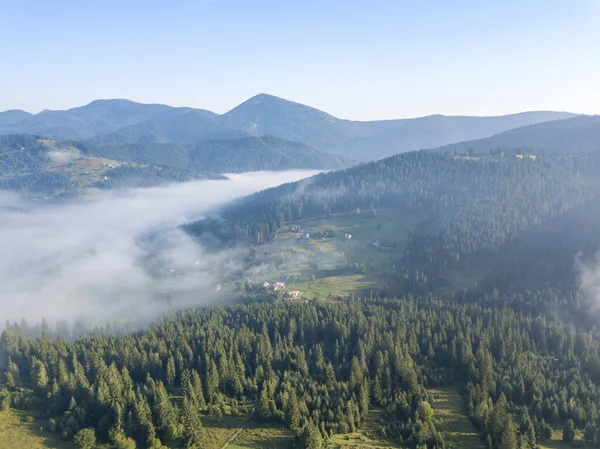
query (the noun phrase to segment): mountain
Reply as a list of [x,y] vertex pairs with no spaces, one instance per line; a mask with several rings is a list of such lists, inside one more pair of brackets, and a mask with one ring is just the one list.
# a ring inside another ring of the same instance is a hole
[[31,114],[21,110],[7,110],[9,111],[0,112],[0,131],[4,127],[14,125],[18,123],[23,121],[32,116]]
[[269,136],[259,137],[251,137],[205,140],[193,145],[169,143],[143,143],[108,146],[86,145],[86,151],[109,159],[190,169],[218,173],[266,170],[306,169],[336,169],[351,165],[348,160],[316,150],[301,143]]
[[0,114],[0,134],[21,133],[41,135],[57,140],[87,140],[97,145],[118,145],[136,143],[166,143],[195,144],[205,140],[271,136],[302,143],[315,149],[357,160],[371,160],[406,151],[440,146],[467,140],[484,138],[518,127],[573,117],[571,113],[546,111],[530,112],[494,117],[459,117],[436,115],[418,118],[377,121],[354,121],[340,119],[317,109],[267,94],[258,94],[221,116],[206,110],[151,104],[142,104],[123,99],[95,101],[87,105],[62,111],[46,111],[33,115],[20,111],[7,111]]
[[90,139],[92,143],[103,145],[119,145],[125,143],[179,143],[188,144],[210,139],[224,139],[248,136],[250,134],[242,130],[230,128],[222,124],[219,116],[210,112],[199,110],[188,110],[165,119],[146,121],[121,128],[115,132]]
[[[52,111],[46,110],[34,115],[23,116],[23,120],[19,121],[5,122],[0,115],[0,131],[7,133],[22,133],[43,135],[58,140],[80,140],[110,133],[127,126],[150,120],[164,120],[189,111],[194,111],[190,108],[180,108],[157,104],[142,104],[123,99],[114,99],[112,100],[96,100],[87,105],[66,110]],[[207,116],[216,115],[208,111],[195,110],[198,114]]]
[[600,150],[600,116],[579,116],[563,120],[551,121],[517,128],[483,139],[472,140],[439,147],[433,150],[439,152],[460,152],[471,151],[475,153],[484,153],[491,150],[504,149],[514,149],[547,150],[561,152],[580,152]]
[[224,115],[225,123],[232,127],[240,128],[257,135],[266,134],[306,143],[321,150],[360,160],[371,160],[407,151],[429,148],[449,143],[488,136],[517,127],[546,121],[574,117],[571,113],[545,111],[521,113],[495,117],[479,117],[434,115],[420,118],[377,121],[352,121],[339,119],[316,109],[266,94],[259,94],[238,106]]
[[343,143],[351,139],[362,135],[360,127],[356,126],[356,122],[341,120],[314,108],[266,94],[260,94],[255,96],[223,115],[224,123],[231,127],[242,129],[254,135],[271,135],[291,140],[303,142],[326,151],[339,148]]
[[379,158],[407,151],[436,147],[442,145],[442,142],[449,143],[491,136],[497,133],[518,127],[553,120],[560,120],[573,117],[573,114],[560,112],[540,111],[492,117],[451,116],[435,115],[412,119],[371,122],[363,122],[363,126],[368,129],[368,134],[363,137],[357,137],[344,143],[344,153],[349,157],[364,159],[366,155],[372,154]]

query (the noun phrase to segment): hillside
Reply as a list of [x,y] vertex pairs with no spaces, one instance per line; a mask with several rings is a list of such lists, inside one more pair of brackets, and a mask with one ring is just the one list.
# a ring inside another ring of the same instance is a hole
[[105,146],[81,144],[89,152],[99,156],[125,161],[191,169],[219,173],[267,170],[308,169],[333,169],[342,168],[349,165],[348,160],[316,150],[300,143],[268,136],[262,137],[251,137],[205,140],[193,145],[170,143],[149,143],[127,144],[117,146],[105,145]]
[[475,153],[486,153],[490,151],[501,149],[521,149],[539,151],[551,151],[571,153],[594,151],[600,150],[600,116],[578,116],[564,120],[551,121],[517,128],[484,139],[472,140],[435,148],[433,151],[441,152],[464,153],[468,151]]
[[302,143],[315,149],[357,160],[371,160],[402,152],[486,137],[515,128],[547,121],[569,118],[574,114],[562,112],[530,112],[494,117],[457,117],[437,115],[410,119],[375,121],[359,121],[343,120],[311,107],[266,94],[258,94],[222,115],[199,109],[173,107],[154,104],[141,104],[126,100],[97,100],[87,105],[63,111],[46,111],[33,115],[20,111],[7,111],[0,114],[0,133],[24,133],[42,135],[57,140],[87,140],[98,145],[118,145],[136,143],[168,143],[195,144],[205,140],[271,136]]
[[211,140],[203,141],[195,145],[149,143],[114,146],[102,146],[74,141],[56,141],[29,135],[0,135],[0,188],[44,195],[74,194],[86,187],[110,188],[117,187],[146,187],[165,182],[175,182],[218,177],[215,173],[227,173],[251,171],[300,169],[340,169],[350,164],[345,159],[318,151],[303,144],[269,136]]
[[[461,288],[472,287],[489,274],[491,255],[481,259],[481,255],[498,250],[513,240],[564,213],[595,198],[599,191],[599,174],[592,168],[599,163],[598,157],[566,159],[550,155],[535,159],[520,159],[513,153],[474,160],[422,151],[403,154],[336,172],[323,174],[295,183],[264,191],[236,202],[216,212],[215,217],[186,225],[185,229],[209,245],[218,247],[235,245],[266,244],[268,249],[254,253],[255,265],[267,267],[273,258],[271,246],[285,262],[290,256],[281,248],[301,246],[304,259],[289,269],[300,272],[303,283],[314,270],[313,262],[320,267],[319,276],[330,280],[302,284],[301,289],[322,298],[330,294],[349,294],[340,286],[355,284],[363,293],[374,286],[396,294],[433,291],[448,294]],[[266,277],[277,278],[278,269],[264,270]],[[414,271],[428,278],[426,288],[421,276]],[[303,232],[310,237],[302,239]]]
[[0,188],[24,193],[32,198],[44,197],[49,199],[80,194],[91,188],[140,187],[147,187],[167,182],[177,182],[208,178],[215,179],[221,176],[185,168],[168,167],[117,160],[101,157],[91,153],[87,147],[76,143],[59,142],[28,135],[0,135]]

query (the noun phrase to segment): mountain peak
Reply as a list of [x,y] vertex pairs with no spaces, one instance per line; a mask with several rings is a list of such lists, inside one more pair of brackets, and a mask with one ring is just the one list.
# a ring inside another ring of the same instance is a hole
[[91,102],[82,107],[105,106],[114,106],[135,105],[140,105],[141,103],[134,102],[134,101],[122,98],[117,98],[113,99],[98,99]]
[[291,116],[299,113],[308,114],[326,119],[336,119],[325,112],[309,106],[269,94],[265,93],[259,93],[234,108],[223,115],[233,117],[243,116],[249,113],[254,114],[259,114],[270,113],[281,114],[285,116]]

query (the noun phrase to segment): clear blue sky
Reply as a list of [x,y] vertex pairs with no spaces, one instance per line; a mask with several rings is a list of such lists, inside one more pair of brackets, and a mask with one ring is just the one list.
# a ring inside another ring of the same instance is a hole
[[36,112],[42,109],[62,109],[87,103],[98,98],[127,98],[137,101],[193,106],[224,112],[257,93],[265,92],[317,107],[341,118],[368,119],[411,117],[433,114],[492,115],[521,111],[547,109],[600,114],[600,1],[592,0],[410,0],[198,0],[194,1],[112,0],[0,0],[0,110],[15,108]]

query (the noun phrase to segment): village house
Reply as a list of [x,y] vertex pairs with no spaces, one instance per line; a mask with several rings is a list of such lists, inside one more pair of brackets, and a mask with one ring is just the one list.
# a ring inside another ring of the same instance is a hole
[[291,291],[287,292],[286,297],[290,298],[291,299],[298,299],[301,297],[302,293],[301,291],[293,290],[295,291]]

